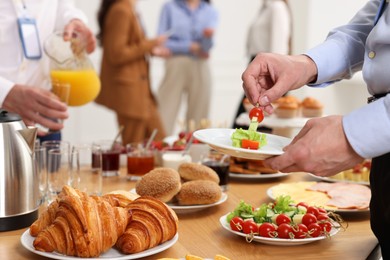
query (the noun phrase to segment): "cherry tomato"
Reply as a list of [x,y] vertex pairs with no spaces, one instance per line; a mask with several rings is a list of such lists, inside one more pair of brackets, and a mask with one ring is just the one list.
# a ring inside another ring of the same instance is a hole
[[258,234],[258,227],[256,223],[252,220],[245,220],[243,223],[243,227],[242,231],[246,234],[255,233],[253,234]]
[[301,239],[306,238],[308,235],[308,229],[306,225],[302,224],[298,224],[297,226],[293,228],[293,230],[294,238]]
[[244,222],[242,218],[237,216],[231,219],[230,224],[231,229],[235,231],[240,231],[238,232],[242,231],[243,226],[243,222]]
[[249,113],[249,118],[252,120],[253,117],[256,117],[257,118],[257,122],[259,122],[259,123],[263,121],[264,117],[263,111],[262,109],[258,107],[254,107],[254,109],[253,107]]
[[319,211],[317,207],[313,206],[309,206],[307,209],[307,212],[305,213],[310,213],[314,215],[315,216],[317,216],[319,213]]
[[306,225],[307,227],[311,224],[313,223],[317,223],[317,219],[316,216],[310,213],[306,213],[302,218],[302,224]]
[[317,221],[328,221],[329,220],[329,216],[327,214],[321,213],[317,215]]
[[256,150],[258,149],[260,144],[259,142],[246,139],[242,139],[241,142],[241,147],[245,149],[249,149]]
[[323,207],[318,207],[319,212],[320,214],[323,213],[327,213],[326,209],[322,208]]
[[283,214],[279,214],[276,218],[275,221],[278,226],[284,223],[288,223],[287,224],[291,223],[291,218],[285,214],[281,213]]
[[321,231],[326,234],[330,232],[332,228],[332,224],[328,221],[322,221],[324,222],[320,222],[318,223],[321,228]]
[[263,237],[275,237],[276,235],[276,227],[272,223],[264,222],[259,227],[259,235]]
[[300,202],[296,205],[297,207],[300,206],[307,208],[306,209],[310,206],[305,202]]
[[313,237],[317,237],[321,235],[322,230],[320,225],[317,223],[311,223],[308,227],[308,232],[309,236]]
[[284,223],[280,225],[279,225],[277,229],[278,236],[279,238],[283,238],[287,239],[292,237],[293,235],[293,229],[290,224]]

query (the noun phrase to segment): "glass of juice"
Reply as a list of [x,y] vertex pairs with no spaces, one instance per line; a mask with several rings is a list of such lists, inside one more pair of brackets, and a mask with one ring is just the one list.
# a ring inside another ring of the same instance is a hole
[[[122,146],[120,143],[109,140],[103,140],[101,141],[96,141],[93,145],[100,147],[101,159],[101,166],[102,176],[105,177],[118,176],[120,167],[120,155],[122,150]],[[100,155],[93,152],[92,155],[92,166],[93,170],[99,169],[99,164],[100,164],[98,159]]]
[[214,150],[210,150],[208,154],[204,156],[203,157],[201,161],[203,165],[207,166],[211,168],[218,174],[220,181],[219,185],[224,192],[228,189],[229,176],[230,160],[230,156],[226,154],[224,154]]
[[150,148],[146,148],[143,143],[130,143],[126,145],[127,157],[127,175],[129,180],[139,180],[142,176],[150,171],[154,168],[154,151]]

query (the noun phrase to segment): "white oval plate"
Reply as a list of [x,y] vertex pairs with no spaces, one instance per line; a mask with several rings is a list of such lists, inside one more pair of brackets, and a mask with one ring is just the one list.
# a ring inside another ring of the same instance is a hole
[[322,181],[331,182],[342,182],[349,183],[360,184],[370,186],[370,183],[368,182],[361,181],[360,183],[359,181],[345,180],[335,179],[327,177],[317,176],[313,174],[310,173],[310,174],[314,179]]
[[[324,205],[320,205],[322,206],[327,210],[338,213],[360,213],[369,212],[369,208],[365,209],[345,209],[333,208],[328,208]],[[267,195],[270,199],[275,200],[276,198],[273,194],[272,192],[273,186],[269,188],[268,188],[266,192]],[[309,202],[310,200],[310,198],[306,198],[308,199]]]
[[38,255],[54,259],[69,260],[73,260],[77,259],[78,260],[82,259],[89,260],[99,260],[103,259],[118,260],[124,260],[137,259],[148,256],[156,254],[165,250],[173,246],[177,242],[178,238],[178,233],[170,240],[162,244],[150,249],[138,253],[132,254],[122,254],[119,250],[112,248],[103,254],[102,254],[97,258],[83,258],[63,255],[55,252],[50,253],[48,252],[42,252],[35,249],[33,245],[33,242],[35,238],[31,236],[28,229],[21,235],[21,242],[24,247],[28,250]]
[[[211,207],[219,205],[223,203],[227,200],[228,196],[227,194],[223,192],[221,197],[219,201],[216,202],[211,204],[193,205],[180,205],[173,203],[165,203],[178,214],[188,213],[192,213],[198,211]],[[136,194],[136,192],[135,188],[134,188],[129,191]]]
[[264,174],[260,173],[251,174],[239,173],[234,173],[230,172],[229,175],[229,177],[237,179],[254,179],[252,180],[261,179],[268,179],[284,177],[290,175],[287,173],[278,172],[276,173],[268,173]]
[[270,157],[283,154],[283,148],[291,142],[291,139],[284,137],[270,134],[266,134],[267,144],[259,149],[255,150],[240,148],[233,147],[232,144],[231,136],[235,129],[215,128],[211,128],[209,129],[204,129],[198,130],[193,133],[194,137],[200,141],[207,144],[216,150],[229,155],[242,158],[250,159],[263,160]]
[[[264,237],[258,236],[253,236],[253,241],[271,245],[288,246],[292,246],[305,244],[321,240],[327,239],[329,238],[325,236],[321,236],[313,238],[293,239],[271,238]],[[226,220],[228,213],[220,218],[220,223],[224,229],[228,230],[230,232],[243,237],[245,238],[248,235],[241,232],[239,232],[231,230],[230,226],[226,221]],[[339,228],[332,227],[332,228],[329,235],[331,237],[338,233],[339,232]]]

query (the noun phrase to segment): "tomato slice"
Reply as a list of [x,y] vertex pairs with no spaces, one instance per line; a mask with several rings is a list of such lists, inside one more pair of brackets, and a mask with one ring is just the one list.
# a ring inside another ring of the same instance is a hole
[[249,149],[257,150],[259,148],[260,144],[259,142],[250,140],[248,139],[242,139],[241,146],[242,148]]
[[251,121],[255,117],[257,118],[257,122],[259,122],[259,123],[263,121],[264,117],[263,111],[262,109],[258,107],[254,107],[254,109],[253,107],[249,113],[249,117]]

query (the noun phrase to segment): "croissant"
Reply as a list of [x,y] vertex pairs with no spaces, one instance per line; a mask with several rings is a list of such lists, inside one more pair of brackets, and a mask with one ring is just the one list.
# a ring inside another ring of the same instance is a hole
[[[47,252],[57,251],[59,253],[70,256],[87,257],[96,257],[108,250],[115,244],[119,236],[123,235],[130,218],[130,212],[126,208],[118,207],[114,207],[101,197],[95,196],[89,196],[85,193],[72,192],[62,196],[58,200],[58,206],[53,223],[48,227],[40,232],[32,244],[36,250]],[[64,189],[73,189],[68,186]]]
[[128,191],[122,190],[116,190],[105,194],[102,197],[106,200],[113,206],[125,207],[130,203],[134,201],[135,199],[139,197],[139,195],[133,193]]
[[66,195],[70,195],[79,197],[81,196],[81,192],[72,188],[68,186],[64,186],[62,190],[58,195],[58,196],[57,200],[56,200],[49,204],[49,205],[46,210],[42,212],[36,221],[34,221],[30,227],[30,235],[36,237],[39,233],[41,231],[48,227],[51,223],[52,224],[55,218],[58,207],[58,200],[62,197]]
[[116,243],[116,247],[125,254],[131,254],[143,251],[152,248],[173,238],[177,232],[178,228],[178,219],[176,213],[160,200],[147,196],[141,196],[125,207],[131,212],[131,219],[123,235],[121,235]]

